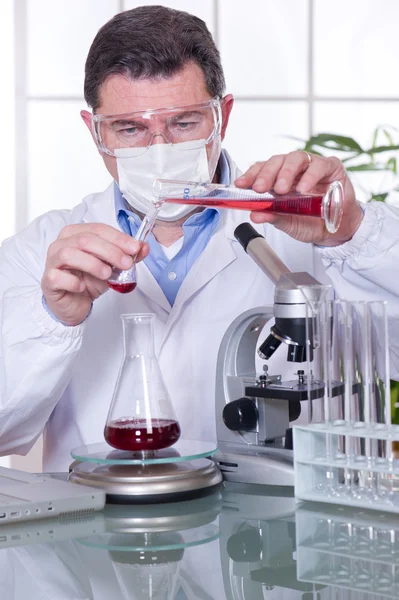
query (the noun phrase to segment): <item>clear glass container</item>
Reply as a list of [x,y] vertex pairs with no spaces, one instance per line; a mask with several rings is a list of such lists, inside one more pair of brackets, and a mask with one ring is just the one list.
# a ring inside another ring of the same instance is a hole
[[[135,542],[142,545],[142,549],[137,551],[110,550],[109,554],[123,595],[124,600],[172,600],[176,595],[181,562],[185,550],[181,548],[152,549],[151,545],[155,542],[151,539],[157,534],[145,534],[137,534]],[[179,532],[172,532],[168,534],[172,545],[180,543],[182,538]],[[118,536],[115,536],[115,543],[118,544]]]
[[342,185],[339,180],[332,182],[325,194],[319,193],[313,193],[301,194],[294,189],[285,194],[278,194],[273,190],[263,193],[259,193],[251,189],[240,188],[230,185],[161,179],[157,179],[154,183],[153,190],[153,198],[156,205],[161,206],[163,202],[220,208],[236,209],[315,217],[323,219],[328,232],[335,233],[338,229],[342,220],[344,194]]
[[158,362],[154,352],[154,328],[155,314],[126,314],[121,316],[123,327],[124,355],[104,430],[104,436],[109,445],[119,450],[138,452],[144,457],[153,455],[155,451],[171,446],[180,438],[180,427],[162,377]]
[[[137,256],[133,257],[133,265],[128,270],[121,270],[113,266],[111,275],[107,282],[109,287],[113,290],[119,293],[124,294],[130,293],[136,288],[137,282],[136,262]],[[154,226],[161,205],[154,203],[154,205],[150,207],[148,214],[144,216],[141,224],[136,234],[135,239],[139,242],[144,242]]]

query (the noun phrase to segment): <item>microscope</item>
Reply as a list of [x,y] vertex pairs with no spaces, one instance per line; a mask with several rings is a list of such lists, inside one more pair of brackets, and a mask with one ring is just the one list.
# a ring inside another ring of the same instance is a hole
[[223,492],[223,506],[219,517],[220,531],[220,554],[225,592],[227,600],[264,600],[270,593],[272,598],[282,597],[284,593],[289,594],[288,590],[296,591],[295,597],[304,600],[310,600],[316,597],[312,592],[324,586],[298,580],[296,557],[297,547],[295,523],[295,499],[290,488],[274,486],[241,485],[236,483],[226,483]]
[[[312,402],[324,396],[324,384],[305,372],[303,365],[307,366],[307,359],[312,360],[313,346],[312,318],[307,318],[307,301],[317,301],[324,286],[306,272],[292,273],[269,246],[263,237],[248,223],[243,223],[236,228],[234,235],[247,253],[275,284],[274,306],[261,307],[248,310],[235,319],[224,335],[218,354],[216,382],[216,422],[218,453],[213,457],[225,480],[243,483],[294,486],[292,431],[289,424],[298,418],[301,412],[301,403],[311,397]],[[301,365],[296,371],[297,379],[282,382],[282,375],[270,375],[266,365],[263,374],[257,376],[255,362],[256,350],[261,359],[268,360],[282,343],[287,346],[287,362]],[[259,346],[259,337],[267,322],[274,318],[275,322],[266,339]]]

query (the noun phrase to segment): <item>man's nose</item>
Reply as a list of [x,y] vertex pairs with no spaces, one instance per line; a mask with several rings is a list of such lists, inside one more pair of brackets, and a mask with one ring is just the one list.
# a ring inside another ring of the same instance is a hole
[[148,146],[150,146],[154,144],[168,144],[170,143],[164,134],[165,133],[158,132],[157,133],[153,133],[150,139]]

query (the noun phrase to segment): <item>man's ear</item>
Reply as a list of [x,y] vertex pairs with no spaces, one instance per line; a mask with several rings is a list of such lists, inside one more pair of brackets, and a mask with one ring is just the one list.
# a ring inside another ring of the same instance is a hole
[[233,107],[234,102],[234,98],[232,94],[227,94],[221,101],[222,120],[221,139],[223,140],[225,136],[226,131],[230,116],[231,111]]
[[92,133],[92,115],[89,111],[85,110],[82,110],[80,113],[81,117],[91,133]]
[[85,124],[89,130],[91,135],[92,135],[93,140],[95,141],[93,134],[92,125],[92,115],[89,111],[85,110],[81,110],[80,114]]
[[[80,113],[80,114],[85,124],[89,130],[93,140],[97,148],[97,143],[93,133],[92,122],[92,118],[93,118],[92,114],[88,111],[83,109]],[[103,154],[102,153],[98,147],[98,150],[99,154]]]

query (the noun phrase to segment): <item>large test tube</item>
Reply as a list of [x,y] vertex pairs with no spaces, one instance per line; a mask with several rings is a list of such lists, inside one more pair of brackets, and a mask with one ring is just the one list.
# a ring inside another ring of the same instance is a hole
[[[334,437],[327,431],[331,426],[333,415],[332,407],[333,387],[331,353],[332,315],[331,286],[319,284],[310,286],[299,286],[306,301],[306,334],[308,350],[306,355],[307,361],[307,374],[308,420],[316,427],[326,430],[324,454],[314,458],[327,463],[332,462],[336,454],[336,449],[334,443]],[[328,495],[333,494],[338,485],[338,468],[331,466],[326,466],[325,479],[324,483],[320,484],[318,492],[325,491]]]
[[325,194],[299,194],[294,188],[286,194],[278,194],[273,190],[263,193],[259,193],[251,189],[238,188],[232,185],[161,179],[156,179],[153,186],[153,200],[157,203],[169,202],[175,204],[185,204],[195,206],[203,206],[250,211],[270,212],[280,214],[294,214],[322,218],[326,228],[330,233],[335,233],[339,228],[343,213],[344,192],[340,181],[332,182]]
[[388,473],[382,473],[376,472],[376,492],[378,497],[382,497],[397,490],[397,481],[395,476],[391,473],[393,465],[393,445],[390,435],[392,434],[389,361],[389,339],[387,319],[387,303],[382,301],[368,302],[370,353],[369,357],[371,376],[370,403],[370,425],[377,438],[371,448],[372,452],[371,460],[376,467],[388,468]]
[[[331,302],[332,286],[323,284],[299,286],[306,301],[306,334],[308,349],[306,356],[307,361],[308,407],[308,419],[310,423],[330,423],[332,415],[330,399],[332,395],[331,348]],[[322,395],[316,395],[313,389],[314,383],[318,381],[324,389]]]
[[390,430],[392,425],[391,416],[390,387],[389,352],[389,343],[387,313],[387,303],[384,301],[374,301],[368,303],[370,319],[370,325],[371,363],[373,382],[373,386],[372,390],[375,409],[375,421],[378,425],[377,428],[386,427]]
[[345,477],[347,492],[358,497],[378,497],[382,494],[381,485],[382,477],[378,470],[379,466],[390,466],[392,458],[392,445],[387,438],[391,427],[391,417],[389,391],[390,387],[386,303],[378,301],[363,302],[352,302],[337,300],[334,304],[334,316],[333,354],[335,362],[335,370],[343,385],[343,395],[338,407],[347,434],[343,439],[343,452],[346,464]]

